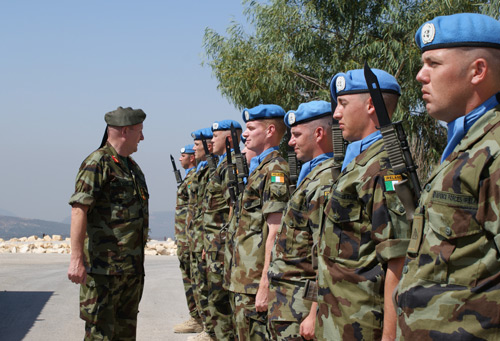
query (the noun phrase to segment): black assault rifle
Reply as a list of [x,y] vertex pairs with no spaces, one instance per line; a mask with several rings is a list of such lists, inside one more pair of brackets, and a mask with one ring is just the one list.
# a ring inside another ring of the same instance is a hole
[[245,186],[244,179],[248,178],[249,174],[247,162],[245,156],[241,152],[239,146],[239,139],[235,127],[231,122],[231,138],[232,138],[236,164],[236,172],[238,180],[237,182],[240,194],[244,191]]
[[215,156],[209,152],[208,146],[205,138],[203,134],[201,132],[200,136],[205,153],[207,162],[210,170],[211,175],[213,175],[215,180],[220,183],[220,179],[218,175],[215,172],[215,171],[217,167],[217,160]]
[[[395,122],[391,122],[385,104],[377,77],[365,61],[364,70],[365,78],[375,109],[378,118],[386,152],[388,153],[390,163],[395,175],[400,175],[404,179],[395,184],[395,191],[406,210],[406,216],[409,221],[413,220],[413,216],[418,200],[420,196],[421,188],[416,170],[417,168],[413,161],[405,133],[401,121]],[[411,187],[405,175],[409,175],[413,188]]]
[[[290,173],[290,179],[289,192],[292,193],[295,191],[297,184],[298,177],[300,172],[300,167],[301,165],[299,160],[298,162],[297,156],[295,152],[293,147],[288,144],[287,149],[287,156]],[[289,139],[287,140],[290,140],[292,136],[291,133],[291,128],[287,128],[287,132]]]
[[231,146],[229,140],[229,136],[227,136],[225,141],[226,147],[227,166],[228,184],[228,188],[231,200],[234,206],[234,203],[235,205],[237,199],[236,199],[238,192],[238,185],[235,166],[232,161],[232,157]]
[[173,172],[174,172],[177,184],[177,187],[179,187],[182,183],[183,180],[182,179],[180,172],[177,168],[173,157],[174,156],[170,155],[171,161],[173,168]]

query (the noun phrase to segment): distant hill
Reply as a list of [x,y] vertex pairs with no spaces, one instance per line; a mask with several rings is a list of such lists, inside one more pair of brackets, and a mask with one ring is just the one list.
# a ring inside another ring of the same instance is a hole
[[27,237],[32,235],[36,235],[40,237],[44,234],[49,235],[57,234],[65,237],[69,237],[70,231],[70,225],[62,223],[35,219],[30,219],[7,216],[0,215],[0,237],[6,240],[12,238]]
[[[51,235],[58,234],[64,237],[69,237],[70,231],[70,217],[65,219],[64,222],[57,222],[34,219],[29,219],[3,215],[0,215],[0,238],[6,239],[23,237],[27,237],[32,235],[36,235],[40,237],[44,234]],[[164,211],[160,212],[150,212],[150,238],[158,240],[163,240],[166,238],[174,238],[174,221],[175,213],[172,211]]]

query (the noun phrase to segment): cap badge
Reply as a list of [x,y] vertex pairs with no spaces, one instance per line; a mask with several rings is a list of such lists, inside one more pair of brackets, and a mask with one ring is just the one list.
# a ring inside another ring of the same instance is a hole
[[216,122],[214,123],[213,124],[212,129],[215,130],[217,130],[219,128],[219,124]]
[[183,148],[185,147],[181,148],[180,152],[183,153],[185,153],[185,148]]
[[435,27],[433,23],[426,23],[423,27],[421,33],[422,42],[425,44],[431,43],[434,39],[435,35]]
[[250,116],[249,111],[245,111],[245,118],[247,122],[250,118]]
[[345,89],[346,85],[345,77],[343,76],[339,76],[336,80],[336,91],[339,92]]
[[291,112],[288,117],[288,121],[289,125],[293,125],[295,123],[296,119],[295,113]]

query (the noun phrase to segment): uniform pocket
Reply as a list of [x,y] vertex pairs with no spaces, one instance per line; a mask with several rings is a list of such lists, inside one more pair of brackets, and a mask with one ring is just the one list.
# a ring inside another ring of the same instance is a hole
[[425,218],[429,227],[424,231],[425,237],[419,252],[419,263],[425,265],[433,265],[428,270],[423,272],[428,279],[440,283],[445,283],[469,286],[474,286],[478,277],[481,256],[480,252],[484,237],[484,231],[476,219],[477,207],[474,197],[441,192],[433,192],[433,198],[426,209]]

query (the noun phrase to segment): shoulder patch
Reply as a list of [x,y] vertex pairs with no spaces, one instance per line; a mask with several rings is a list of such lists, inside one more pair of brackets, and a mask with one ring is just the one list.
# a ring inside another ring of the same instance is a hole
[[393,191],[395,190],[394,185],[403,180],[402,175],[386,175],[385,177],[384,175],[385,190],[388,191]]
[[272,174],[271,172],[271,182],[274,183],[284,183],[285,181],[284,177],[284,173],[273,172]]

